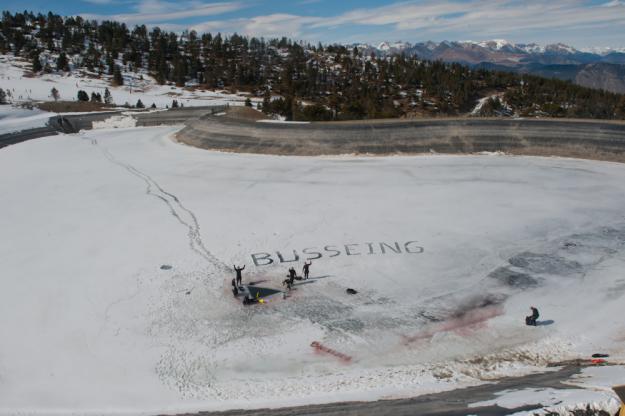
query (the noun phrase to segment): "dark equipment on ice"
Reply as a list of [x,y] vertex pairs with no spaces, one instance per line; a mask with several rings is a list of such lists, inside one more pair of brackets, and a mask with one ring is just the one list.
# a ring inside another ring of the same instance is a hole
[[250,295],[248,295],[243,298],[243,305],[247,305],[246,306],[254,304],[259,303],[259,300],[255,298],[254,298]]
[[538,309],[532,306],[530,309],[532,310],[532,315],[526,317],[525,321],[527,326],[537,326],[537,320],[540,315]]
[[354,295],[358,293],[357,291],[351,288],[347,288],[346,290],[346,294],[347,293],[351,295]]

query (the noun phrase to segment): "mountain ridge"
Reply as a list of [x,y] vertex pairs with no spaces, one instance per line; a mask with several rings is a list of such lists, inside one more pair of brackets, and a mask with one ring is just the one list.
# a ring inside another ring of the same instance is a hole
[[494,39],[483,41],[446,41],[436,42],[430,41],[414,43],[398,41],[394,42],[385,41],[376,46],[365,44],[354,45],[362,52],[385,56],[396,54],[403,54],[427,60],[461,63],[469,66],[538,75],[545,77],[572,81],[581,86],[596,88],[618,93],[625,93],[625,48],[600,48],[578,49],[563,43],[541,45],[534,43],[515,43],[502,39]]

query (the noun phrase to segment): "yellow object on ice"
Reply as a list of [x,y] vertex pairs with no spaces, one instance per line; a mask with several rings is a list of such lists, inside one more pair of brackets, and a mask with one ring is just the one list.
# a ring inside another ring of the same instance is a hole
[[260,299],[259,302],[260,303],[265,303],[264,299]]

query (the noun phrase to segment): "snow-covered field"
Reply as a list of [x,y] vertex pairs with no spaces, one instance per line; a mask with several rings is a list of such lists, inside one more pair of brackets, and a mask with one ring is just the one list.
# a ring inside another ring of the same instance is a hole
[[[0,413],[146,413],[270,406],[415,395],[480,383],[500,376],[526,373],[550,362],[608,352],[611,362],[624,362],[625,322],[622,318],[625,282],[622,272],[625,260],[625,165],[566,159],[497,156],[325,157],[285,157],[216,153],[177,144],[170,138],[176,128],[132,128],[86,132],[30,141],[0,150],[0,231],[0,340]],[[245,306],[231,294],[232,264],[245,265],[244,282],[260,281],[259,286],[279,289],[290,265],[300,271],[306,258],[312,258],[311,280],[300,282],[287,298],[275,294],[263,305]],[[542,325],[528,328],[523,323],[531,305],[540,308]],[[583,383],[594,389],[593,376],[608,384],[621,378],[621,374],[588,374]],[[346,362],[310,347],[314,340],[353,359]]]
[[60,95],[60,100],[75,101],[79,90],[85,90],[90,97],[92,92],[99,93],[104,96],[105,87],[110,89],[114,104],[121,106],[127,103],[134,106],[139,98],[147,108],[154,103],[158,108],[164,108],[172,105],[173,99],[185,106],[236,105],[244,105],[246,95],[230,94],[223,92],[183,88],[165,85],[158,85],[154,79],[146,74],[124,73],[125,85],[120,87],[113,87],[106,81],[79,71],[74,72],[65,76],[57,74],[46,74],[35,77],[28,77],[24,75],[30,70],[30,63],[16,58],[11,55],[0,55],[0,88],[10,92],[12,102],[16,103],[32,101],[53,101],[51,91],[53,87],[57,89]]

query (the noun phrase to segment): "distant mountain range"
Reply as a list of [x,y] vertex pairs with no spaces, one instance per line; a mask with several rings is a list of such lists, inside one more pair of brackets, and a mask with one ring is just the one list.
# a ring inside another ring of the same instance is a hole
[[526,44],[516,44],[501,39],[481,42],[463,41],[423,42],[414,44],[403,42],[383,42],[378,45],[355,44],[363,52],[384,55],[403,53],[410,56],[415,55],[423,59],[463,63],[474,67],[534,74],[542,76],[570,80],[582,86],[605,89],[614,92],[625,93],[625,49],[603,49],[579,50],[561,43],[542,46],[534,43]]

